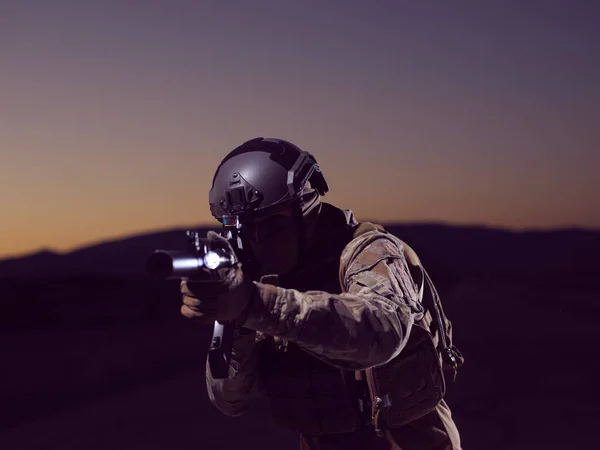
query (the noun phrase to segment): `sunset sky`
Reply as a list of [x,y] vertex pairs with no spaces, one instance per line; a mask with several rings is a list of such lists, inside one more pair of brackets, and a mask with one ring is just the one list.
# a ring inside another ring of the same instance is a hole
[[436,1],[137,0],[11,0],[0,1],[0,258],[46,248],[61,251],[135,233],[214,222],[208,208],[208,193],[214,170],[224,155],[245,140],[259,136],[284,138],[315,154],[332,189],[324,199],[355,212],[359,219],[410,222],[436,221],[515,228],[600,227],[600,9],[595,2],[542,0]]

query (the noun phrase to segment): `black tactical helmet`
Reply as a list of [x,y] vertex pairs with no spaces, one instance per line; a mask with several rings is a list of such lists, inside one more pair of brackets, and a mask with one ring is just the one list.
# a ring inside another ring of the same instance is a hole
[[219,220],[228,215],[236,215],[243,221],[260,214],[269,214],[269,211],[283,204],[300,198],[307,183],[322,196],[328,191],[328,185],[315,159],[311,154],[284,140],[260,137],[248,141],[231,151],[220,164],[215,173],[209,196],[210,209],[213,216]]

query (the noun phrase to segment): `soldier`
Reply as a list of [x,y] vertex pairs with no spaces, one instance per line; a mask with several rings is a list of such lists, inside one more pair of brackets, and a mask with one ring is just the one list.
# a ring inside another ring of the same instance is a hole
[[[231,151],[217,168],[209,196],[211,212],[217,220],[228,214],[237,214],[242,224],[240,235],[248,256],[245,262],[223,273],[224,289],[208,289],[206,284],[182,280],[182,315],[208,325],[216,321],[236,325],[228,378],[214,379],[207,363],[206,382],[210,401],[224,414],[236,417],[245,413],[256,398],[266,398],[275,422],[300,434],[300,449],[461,449],[459,434],[443,396],[445,385],[441,370],[447,360],[455,371],[463,359],[450,342],[450,324],[447,320],[434,334],[435,315],[425,306],[422,297],[425,277],[414,271],[419,260],[407,245],[377,225],[357,222],[350,210],[343,210],[320,200],[329,188],[313,155],[284,140],[256,138]],[[208,239],[228,240],[211,231]]]

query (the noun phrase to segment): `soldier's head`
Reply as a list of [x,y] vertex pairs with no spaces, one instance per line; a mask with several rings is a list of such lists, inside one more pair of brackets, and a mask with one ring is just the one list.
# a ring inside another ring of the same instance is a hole
[[316,220],[321,208],[321,198],[328,190],[328,185],[314,157],[288,141],[269,138],[255,138],[244,143],[229,153],[217,168],[209,195],[211,214],[221,222],[224,216],[237,215],[242,225],[241,230],[242,241],[264,274],[283,274],[295,267],[308,246],[316,224]]

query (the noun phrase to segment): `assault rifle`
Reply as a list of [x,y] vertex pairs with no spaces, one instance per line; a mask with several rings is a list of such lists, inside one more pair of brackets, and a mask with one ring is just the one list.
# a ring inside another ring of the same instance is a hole
[[[235,265],[239,260],[239,256],[243,250],[239,233],[241,226],[236,215],[223,217],[220,234],[228,240],[234,250],[233,255],[229,250],[210,241],[206,238],[201,238],[198,232],[190,230],[186,231],[189,246],[187,250],[154,250],[148,259],[146,265],[147,272],[154,277],[164,279],[193,279],[197,277],[208,283],[215,281],[205,281],[206,277],[205,268],[215,274],[218,269]],[[228,377],[234,326],[230,324],[222,324],[215,320],[212,339],[208,351],[209,366],[214,379],[221,379]]]

